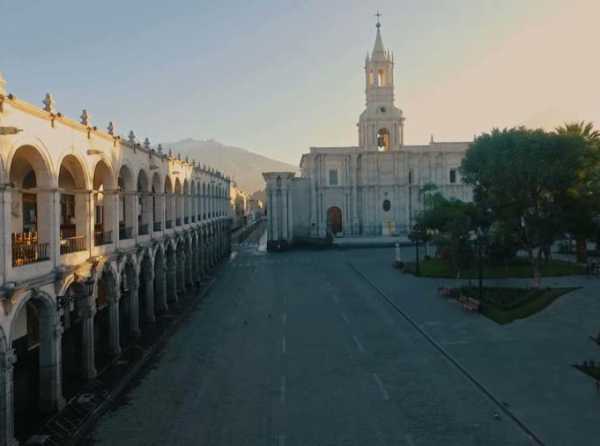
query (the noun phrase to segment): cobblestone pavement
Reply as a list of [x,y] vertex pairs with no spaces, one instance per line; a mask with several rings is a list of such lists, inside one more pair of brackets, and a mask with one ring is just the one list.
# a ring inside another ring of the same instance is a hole
[[[307,445],[528,445],[533,444],[564,445],[593,444],[600,436],[600,399],[590,379],[570,367],[570,363],[593,358],[600,350],[587,338],[600,324],[597,282],[584,282],[585,287],[562,298],[533,318],[501,326],[480,316],[467,313],[437,296],[436,287],[449,281],[421,279],[403,275],[390,267],[394,249],[299,251],[264,255],[251,246],[242,249],[220,272],[213,289],[167,345],[160,357],[112,411],[102,419],[88,441],[101,445]],[[587,279],[560,279],[579,283]]]

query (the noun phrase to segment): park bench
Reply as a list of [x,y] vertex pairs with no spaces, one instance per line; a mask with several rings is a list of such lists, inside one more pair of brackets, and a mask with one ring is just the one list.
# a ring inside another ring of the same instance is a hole
[[458,300],[459,302],[463,307],[466,311],[479,312],[480,308],[480,304],[479,300],[470,297],[464,296],[460,296]]

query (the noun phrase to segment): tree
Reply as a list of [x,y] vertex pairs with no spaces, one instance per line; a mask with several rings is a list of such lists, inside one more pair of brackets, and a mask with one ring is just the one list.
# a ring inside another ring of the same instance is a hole
[[598,227],[594,220],[600,213],[600,131],[594,129],[592,123],[580,122],[566,123],[554,130],[558,135],[580,137],[585,142],[584,153],[584,160],[577,172],[578,182],[570,189],[565,191],[562,197],[564,213],[564,220],[567,224],[566,228],[567,232],[575,237],[577,247],[576,252],[578,261],[585,262],[587,255],[587,240],[598,235]]
[[425,233],[437,233],[436,240],[439,246],[447,248],[451,262],[459,279],[463,269],[469,266],[473,256],[469,241],[470,233],[477,222],[477,210],[472,203],[466,203],[456,199],[447,199],[440,192],[429,193],[426,209],[419,213],[416,218],[418,226],[424,229]]
[[568,134],[548,133],[540,129],[532,130],[521,127],[501,130],[495,129],[476,138],[468,150],[461,166],[463,181],[473,187],[475,205],[482,209],[489,209],[494,219],[516,234],[520,245],[527,251],[532,268],[534,285],[539,286],[540,278],[540,261],[542,254],[564,230],[564,193],[577,185],[577,173],[582,164],[585,144],[581,136]]

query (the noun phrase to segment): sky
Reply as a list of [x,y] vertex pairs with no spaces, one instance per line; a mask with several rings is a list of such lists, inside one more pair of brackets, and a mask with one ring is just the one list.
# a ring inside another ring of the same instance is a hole
[[527,126],[552,128],[566,121],[589,120],[600,126],[600,0],[255,0],[209,1],[195,0],[146,1],[0,0],[2,31],[0,41],[0,70],[6,79],[8,91],[25,100],[39,105],[47,91],[54,95],[58,111],[76,119],[87,108],[93,124],[103,129],[112,120],[122,135],[133,129],[139,139],[147,137],[154,143],[192,138],[217,140],[297,165],[301,155],[312,146],[357,145],[357,120],[364,107],[364,60],[375,39],[375,11],[381,10],[383,44],[395,54],[396,105],[405,113],[405,144],[425,144],[433,134],[436,141],[463,141],[495,127]]

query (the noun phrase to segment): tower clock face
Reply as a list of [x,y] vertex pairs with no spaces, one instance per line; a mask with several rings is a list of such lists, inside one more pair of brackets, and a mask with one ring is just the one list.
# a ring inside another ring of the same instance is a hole
[[383,107],[379,107],[381,108],[379,109],[381,113],[385,113],[386,112],[386,108],[382,106]]

